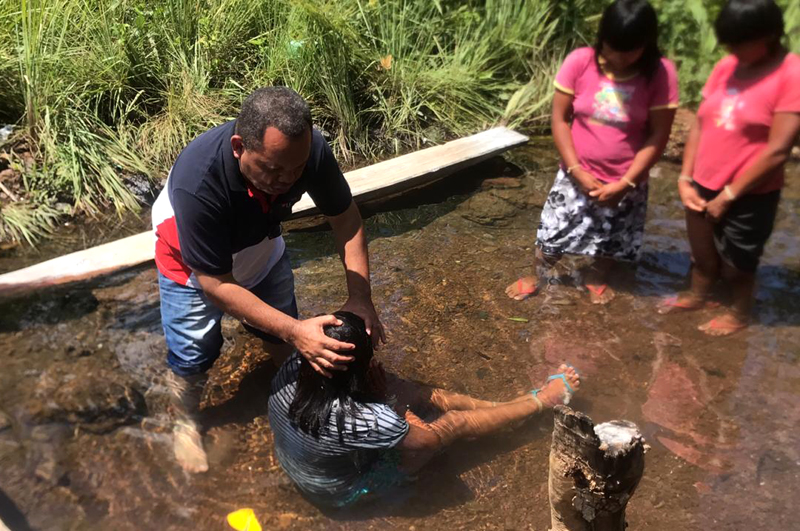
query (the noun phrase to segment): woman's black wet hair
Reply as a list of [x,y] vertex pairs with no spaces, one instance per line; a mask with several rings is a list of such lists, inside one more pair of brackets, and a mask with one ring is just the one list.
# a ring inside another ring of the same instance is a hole
[[603,44],[619,52],[626,52],[644,48],[643,54],[635,66],[637,70],[646,76],[648,80],[652,79],[659,67],[662,55],[658,45],[658,22],[655,10],[646,0],[616,0],[604,10],[600,23],[595,46],[595,56],[598,68],[602,69],[599,62]]
[[723,7],[715,22],[715,31],[719,43],[725,45],[735,45],[758,39],[773,37],[775,46],[780,46],[780,40],[784,34],[784,22],[781,8],[772,0],[729,0]]
[[[328,378],[316,372],[305,358],[301,356],[301,365],[297,382],[297,390],[289,411],[290,421],[301,430],[318,438],[321,431],[327,427],[330,415],[334,413],[339,438],[342,439],[345,428],[345,419],[347,415],[354,419],[359,417],[359,404],[381,402],[381,397],[373,396],[368,375],[369,368],[373,353],[372,343],[363,320],[355,314],[348,312],[336,312],[332,314],[344,323],[340,326],[325,326],[324,331],[327,336],[342,342],[354,344],[355,349],[341,353],[356,358],[347,364],[347,371],[331,371],[332,377]],[[333,405],[338,399],[338,406],[334,410]]]

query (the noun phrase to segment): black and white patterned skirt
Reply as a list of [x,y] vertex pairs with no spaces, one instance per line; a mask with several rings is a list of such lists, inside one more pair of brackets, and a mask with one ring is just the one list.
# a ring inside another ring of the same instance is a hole
[[563,170],[559,170],[544,207],[537,234],[537,245],[546,254],[558,256],[565,254],[576,254],[632,261],[637,259],[642,245],[647,208],[648,186],[646,181],[629,190],[617,206],[613,208],[601,206],[586,194],[579,187]]

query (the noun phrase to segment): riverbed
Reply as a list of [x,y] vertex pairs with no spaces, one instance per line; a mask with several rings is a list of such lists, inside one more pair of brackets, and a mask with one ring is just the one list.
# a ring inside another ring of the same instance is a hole
[[[504,295],[504,288],[529,268],[539,215],[557,165],[550,146],[532,146],[514,151],[411,194],[364,209],[370,242],[374,298],[388,332],[388,342],[377,354],[389,370],[405,377],[490,400],[507,400],[536,386],[563,361],[571,362],[583,374],[582,388],[571,404],[597,421],[624,419],[637,423],[649,444],[645,475],[627,511],[632,530],[766,530],[800,528],[792,509],[800,491],[800,257],[797,242],[800,168],[792,165],[775,230],[759,271],[755,324],[747,330],[726,338],[710,338],[695,329],[714,315],[713,310],[662,317],[653,310],[660,299],[684,288],[689,259],[682,212],[675,188],[678,166],[664,162],[653,170],[645,246],[639,266],[619,267],[612,283],[618,297],[607,306],[594,306],[580,286],[582,260],[566,259],[550,274],[548,286],[537,296],[519,303]],[[547,475],[552,413],[490,438],[460,442],[438,457],[409,488],[382,502],[343,512],[321,513],[296,492],[274,459],[266,406],[272,364],[236,321],[224,322],[225,352],[213,369],[204,401],[210,471],[193,477],[182,472],[172,458],[163,384],[165,365],[155,268],[149,264],[98,280],[64,287],[0,303],[0,489],[12,501],[0,502],[7,512],[12,502],[33,529],[195,530],[228,528],[224,516],[238,508],[253,507],[264,529],[421,530],[465,529],[538,530],[548,529]],[[326,226],[311,221],[289,223],[286,239],[296,277],[298,303],[303,317],[335,311],[347,297],[342,269]],[[100,232],[98,239],[127,235],[141,225],[134,220]],[[38,256],[27,251],[0,258],[2,267],[17,266]],[[61,248],[80,246],[80,236],[70,233]],[[720,286],[719,299],[725,302],[728,289]]]

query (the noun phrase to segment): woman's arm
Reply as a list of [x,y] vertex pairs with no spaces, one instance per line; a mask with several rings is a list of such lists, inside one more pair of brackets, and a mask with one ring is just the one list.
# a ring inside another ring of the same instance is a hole
[[[700,127],[699,118],[696,117],[690,130],[684,149],[683,161],[682,165],[681,176],[692,177],[696,155],[700,139]],[[686,209],[699,213],[705,211],[707,203],[698,193],[691,181],[684,179],[678,179],[678,189],[681,200]]]
[[708,204],[707,213],[712,220],[717,221],[723,217],[732,203],[738,198],[757,188],[772,177],[771,172],[785,163],[788,159],[795,140],[800,132],[800,113],[781,112],[775,114],[771,128],[767,146],[761,152],[755,162],[744,171],[740,178],[728,186],[728,192],[722,192]]
[[649,133],[642,148],[637,152],[631,165],[622,180],[626,179],[636,184],[645,180],[650,169],[661,158],[669,139],[676,111],[676,109],[658,109],[649,111],[648,118]]
[[787,113],[776,113],[771,128],[767,146],[761,153],[756,161],[744,172],[740,178],[730,185],[730,189],[736,197],[740,197],[757,188],[771,177],[771,172],[782,165],[788,160],[792,148],[800,130],[800,113]]
[[572,116],[574,96],[556,89],[553,101],[551,123],[551,129],[557,149],[566,168],[574,168],[570,174],[586,192],[600,188],[603,184],[586,170],[580,167],[578,157],[573,143],[570,122]]
[[642,147],[637,152],[631,165],[624,176],[618,181],[606,184],[589,194],[600,202],[614,206],[621,200],[630,187],[630,183],[636,185],[646,179],[650,168],[659,160],[666,146],[675,116],[676,109],[658,109],[649,111],[648,120],[648,135]]

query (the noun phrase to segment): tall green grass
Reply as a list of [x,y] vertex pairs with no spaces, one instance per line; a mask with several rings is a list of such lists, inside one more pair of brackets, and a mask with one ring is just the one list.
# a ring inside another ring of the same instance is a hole
[[[134,173],[162,179],[182,147],[201,132],[235,116],[243,98],[258,86],[284,84],[299,90],[312,104],[315,120],[345,163],[385,156],[435,143],[500,123],[529,130],[547,127],[552,78],[566,52],[592,39],[605,2],[592,0],[160,0],[20,0],[0,3],[0,121],[17,124],[16,145],[28,146],[36,163],[24,170],[25,200],[14,204],[0,201],[0,238],[37,239],[55,219],[55,203],[69,203],[72,212],[95,216],[138,209],[138,204],[124,183]],[[662,45],[680,67],[684,102],[695,102],[705,77],[721,53],[714,40],[711,25],[721,0],[652,0],[662,18]],[[783,0],[793,50],[800,49],[800,5]]]

